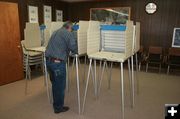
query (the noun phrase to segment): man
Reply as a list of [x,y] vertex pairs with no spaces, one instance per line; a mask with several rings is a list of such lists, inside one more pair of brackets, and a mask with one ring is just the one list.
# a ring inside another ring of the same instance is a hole
[[77,53],[78,50],[77,45],[77,41],[74,36],[72,32],[72,26],[73,26],[72,22],[67,21],[63,26],[63,27],[54,32],[51,37],[45,52],[46,56],[46,62],[48,70],[50,75],[50,79],[52,84],[53,100],[53,104],[54,112],[55,113],[65,112],[69,110],[69,107],[64,106],[65,87],[66,85],[66,61],[70,51],[73,53]]

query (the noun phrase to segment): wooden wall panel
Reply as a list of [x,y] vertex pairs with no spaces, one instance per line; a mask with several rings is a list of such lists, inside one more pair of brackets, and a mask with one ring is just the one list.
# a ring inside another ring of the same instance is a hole
[[66,20],[67,20],[68,16],[68,3],[63,2],[54,0],[0,0],[0,1],[9,2],[13,2],[18,3],[19,12],[20,22],[21,39],[22,41],[24,38],[24,32],[25,24],[28,20],[28,5],[38,6],[39,23],[42,24],[43,22],[43,5],[48,5],[52,6],[52,20],[55,20],[56,15],[55,12],[56,9],[63,10],[63,19]]
[[[169,48],[171,46],[173,31],[174,27],[180,27],[180,9],[179,4],[180,6],[180,0],[117,0],[119,1],[103,2],[90,2],[70,3],[69,5],[69,9],[68,11],[69,17],[72,21],[85,20],[89,20],[90,12],[90,8],[109,7],[126,7],[130,6],[131,8],[131,19],[142,22],[141,23],[141,45],[143,45],[147,50],[149,46],[161,46],[165,48]],[[148,15],[145,11],[145,7],[148,2],[154,2],[158,5],[158,9],[156,13],[152,15]]]
[[[43,5],[51,5],[53,9],[53,20],[55,20],[55,9],[58,9],[63,10],[63,15],[64,20],[69,20],[67,19],[74,21],[85,20],[89,20],[90,14],[90,8],[109,7],[131,7],[131,19],[142,22],[141,23],[141,43],[146,49],[150,46],[161,46],[165,48],[171,47],[172,37],[174,27],[180,27],[180,0],[117,0],[94,2],[87,2],[71,3],[67,3],[59,1],[53,0],[0,0],[1,1],[18,2],[19,6],[21,35],[21,39],[25,38],[23,37],[23,31],[25,24],[28,20],[27,6],[30,5],[38,6],[39,8],[39,18],[40,24],[43,23]],[[155,2],[158,6],[158,10],[155,14],[151,15],[148,15],[145,11],[145,5],[149,2]]]

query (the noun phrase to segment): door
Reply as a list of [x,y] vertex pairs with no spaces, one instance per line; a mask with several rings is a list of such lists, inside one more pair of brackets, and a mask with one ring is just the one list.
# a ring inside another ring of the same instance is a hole
[[0,2],[0,85],[6,84],[12,82],[23,79],[23,71],[22,58],[22,54],[20,46],[20,30],[19,21],[18,6],[16,3]]

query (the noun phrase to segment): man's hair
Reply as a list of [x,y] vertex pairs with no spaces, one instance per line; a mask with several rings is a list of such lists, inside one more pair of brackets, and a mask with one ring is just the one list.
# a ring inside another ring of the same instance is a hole
[[71,21],[66,21],[63,25],[63,27],[67,29],[72,28],[73,24]]

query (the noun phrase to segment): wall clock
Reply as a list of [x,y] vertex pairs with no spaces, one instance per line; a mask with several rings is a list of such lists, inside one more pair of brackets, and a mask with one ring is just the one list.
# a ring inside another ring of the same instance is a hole
[[156,12],[157,10],[157,5],[154,3],[149,3],[147,4],[145,9],[148,14],[152,14]]

